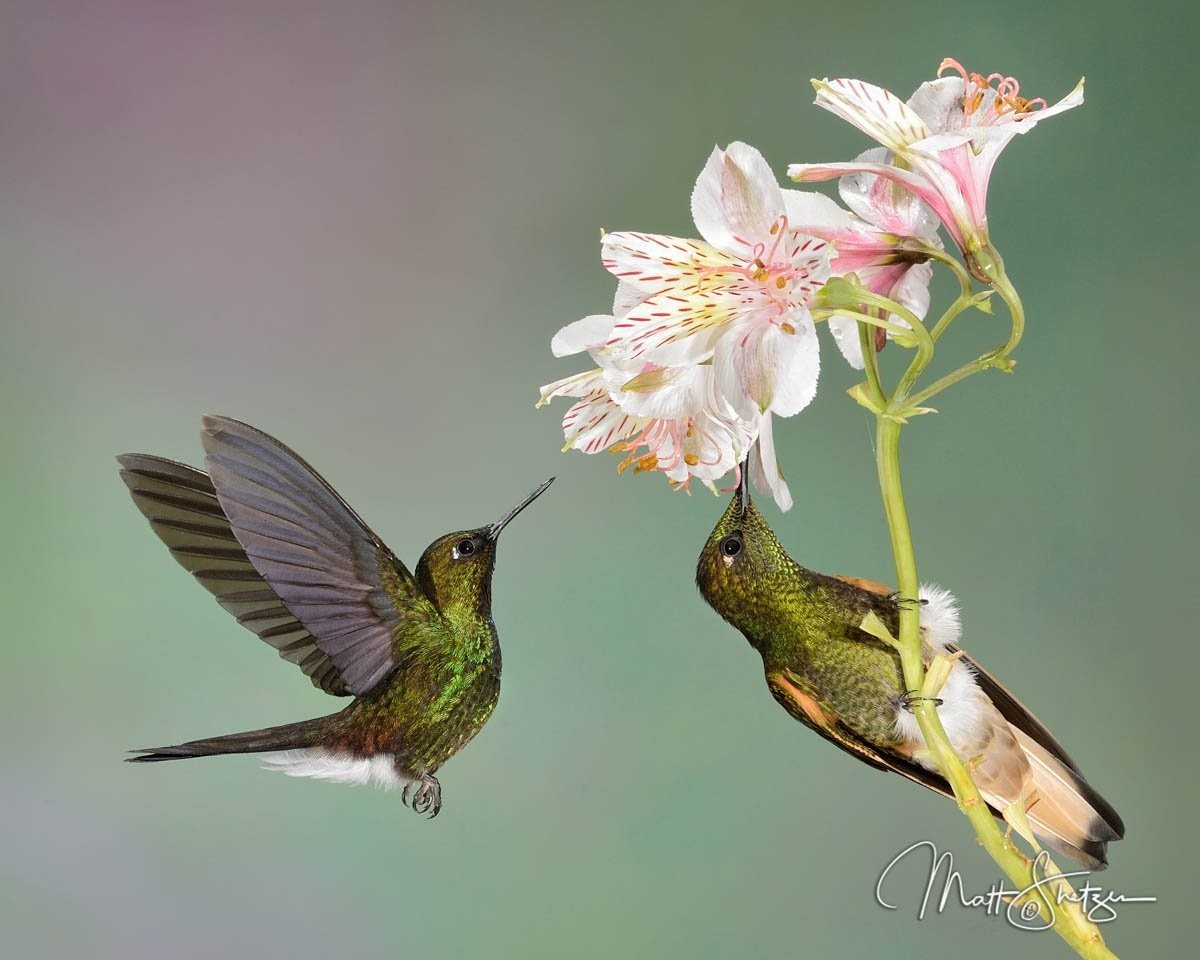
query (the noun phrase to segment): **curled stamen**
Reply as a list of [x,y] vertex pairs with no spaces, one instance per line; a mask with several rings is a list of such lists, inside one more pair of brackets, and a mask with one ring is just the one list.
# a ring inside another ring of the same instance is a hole
[[969,72],[956,60],[946,57],[939,66],[937,76],[942,76],[944,72],[952,71],[959,74],[964,84],[963,110],[965,119],[969,119],[983,106],[985,97],[989,90],[995,94],[990,109],[990,119],[996,119],[1011,114],[1018,117],[1049,106],[1044,98],[1028,99],[1020,96],[1020,84],[1016,78],[995,72],[985,76]]
[[770,231],[773,236],[775,236],[775,240],[766,258],[768,262],[774,262],[780,244],[787,232],[788,222],[788,218],[786,214],[782,214],[773,222]]
[[938,68],[936,76],[940,78],[947,70],[952,70],[960,75],[965,82],[969,81],[969,76],[966,70],[957,60],[948,57],[943,59]]

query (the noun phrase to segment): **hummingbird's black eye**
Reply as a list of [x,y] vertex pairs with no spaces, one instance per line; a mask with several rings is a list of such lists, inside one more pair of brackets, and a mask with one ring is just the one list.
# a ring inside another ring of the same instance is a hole
[[725,557],[732,558],[738,556],[742,550],[743,546],[743,540],[740,533],[736,533],[726,537],[721,543],[720,550]]
[[461,559],[473,556],[476,552],[477,547],[475,541],[470,538],[465,538],[457,543],[454,548],[453,552],[455,559]]

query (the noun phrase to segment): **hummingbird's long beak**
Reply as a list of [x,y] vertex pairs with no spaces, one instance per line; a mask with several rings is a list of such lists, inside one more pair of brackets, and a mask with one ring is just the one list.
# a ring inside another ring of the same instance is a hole
[[739,481],[735,491],[735,495],[739,501],[739,512],[743,515],[747,513],[750,505],[750,493],[748,473],[750,460],[748,456],[743,462],[740,467],[739,476]]
[[505,515],[489,527],[487,534],[488,539],[495,541],[503,529],[524,509],[549,488],[556,478],[552,477],[535,489]]

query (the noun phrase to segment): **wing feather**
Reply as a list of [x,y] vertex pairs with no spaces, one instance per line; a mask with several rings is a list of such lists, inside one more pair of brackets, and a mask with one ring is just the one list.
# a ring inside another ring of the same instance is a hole
[[320,651],[313,636],[287,609],[251,563],[219,505],[213,485],[205,473],[187,465],[157,457],[131,454],[118,457],[122,476],[135,503],[177,561],[194,576],[241,623],[277,650],[281,658],[299,665],[315,686],[335,696],[345,696],[350,692],[327,655]]
[[219,503],[248,559],[290,613],[311,633],[318,648],[327,656],[351,692],[365,694],[397,666],[397,637],[403,625],[441,619],[410,573],[323,478],[285,445],[249,425],[224,417],[205,417],[202,439],[207,454],[206,463]]

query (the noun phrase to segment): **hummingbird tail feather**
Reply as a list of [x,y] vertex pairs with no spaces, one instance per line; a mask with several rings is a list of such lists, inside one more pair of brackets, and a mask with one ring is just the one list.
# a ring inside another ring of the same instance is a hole
[[270,752],[306,748],[315,745],[326,728],[325,717],[267,728],[192,741],[172,746],[145,748],[132,751],[138,755],[127,758],[127,762],[151,762],[230,754]]
[[1107,864],[1107,843],[1124,837],[1124,825],[1114,810],[1077,772],[1066,765],[1044,747],[1022,732],[1014,729],[1014,733],[1029,762],[1035,794],[1029,805],[1028,818],[1033,829],[1049,847],[1071,857],[1092,869],[1103,869]]

